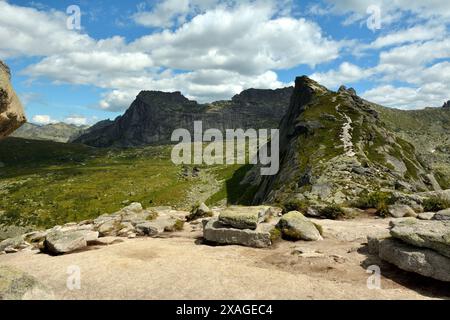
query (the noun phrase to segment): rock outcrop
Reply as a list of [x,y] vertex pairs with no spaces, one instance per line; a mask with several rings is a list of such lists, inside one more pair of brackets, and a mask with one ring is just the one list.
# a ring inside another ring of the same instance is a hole
[[288,110],[280,125],[280,169],[277,175],[262,177],[258,174],[259,168],[253,168],[243,181],[258,188],[253,204],[268,203],[281,203],[293,199],[340,204],[358,199],[363,194],[382,189],[412,193],[432,190],[431,186],[427,184],[429,172],[417,158],[414,147],[386,127],[373,107],[373,104],[358,97],[354,90],[343,87],[337,92],[333,92],[305,76],[296,79],[295,87]]
[[113,121],[105,121],[89,129],[87,133],[74,140],[75,142],[97,147],[107,147],[111,146],[126,147],[165,143],[170,142],[172,133],[175,129],[184,128],[193,132],[193,121],[202,121],[204,130],[211,128],[217,128],[223,132],[227,129],[240,128],[244,129],[251,128],[277,128],[280,120],[286,112],[293,89],[290,87],[285,89],[269,90],[249,89],[234,97],[229,101],[219,101],[208,104],[199,104],[186,98],[179,92],[168,93],[155,91],[142,91],[123,116],[119,117]]
[[26,120],[23,109],[22,105],[19,100],[10,82],[11,78],[11,74],[9,68],[0,60],[0,138],[7,136],[22,125]]
[[448,101],[443,104],[443,108],[449,108],[450,110],[450,100]]
[[383,260],[395,265],[401,269],[446,282],[450,282],[450,222],[446,221],[425,221],[412,218],[391,221],[390,237],[387,237],[379,239],[371,237],[368,238],[368,246],[370,254],[376,254]]

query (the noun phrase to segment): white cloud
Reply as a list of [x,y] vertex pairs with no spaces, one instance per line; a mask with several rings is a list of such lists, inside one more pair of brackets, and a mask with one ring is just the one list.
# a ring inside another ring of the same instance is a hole
[[[155,32],[137,39],[132,43],[127,43],[123,37],[114,37],[96,41],[87,35],[65,29],[65,14],[56,12],[41,12],[32,8],[25,8],[0,2],[0,19],[6,18],[7,23],[0,26],[0,53],[15,56],[44,56],[38,62],[27,67],[22,73],[32,78],[44,77],[59,83],[90,85],[109,90],[100,103],[101,108],[116,111],[126,109],[140,90],[180,91],[187,96],[202,102],[228,98],[242,90],[250,87],[269,88],[283,86],[274,71],[302,65],[313,66],[336,59],[343,44],[328,38],[316,23],[303,19],[288,17],[291,0],[284,0],[285,8],[275,1],[250,1],[235,3],[231,5],[221,4],[210,10],[203,11],[218,1],[190,0],[188,13],[195,16],[173,30],[168,29]],[[185,11],[182,7],[176,8],[166,1],[163,8]],[[171,70],[184,70],[171,76]],[[11,34],[19,35],[11,41]],[[157,5],[154,10],[163,10]]]
[[40,125],[45,125],[55,123],[59,122],[58,121],[51,118],[51,116],[47,115],[36,115],[32,117],[32,122],[37,124]]
[[68,116],[70,117],[66,117],[64,120],[65,123],[72,124],[78,126],[87,125],[88,121],[89,120],[85,117],[81,116]]
[[368,69],[363,69],[353,64],[345,62],[339,66],[338,70],[330,70],[326,72],[322,73],[313,73],[310,77],[323,85],[328,87],[333,88],[340,85],[348,85],[356,82],[360,80],[368,77],[372,74],[372,70]]

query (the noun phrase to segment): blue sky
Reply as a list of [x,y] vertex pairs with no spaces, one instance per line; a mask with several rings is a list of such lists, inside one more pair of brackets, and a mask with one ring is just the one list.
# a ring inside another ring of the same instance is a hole
[[[408,109],[440,106],[450,98],[450,2],[446,0],[421,1],[417,0],[327,0],[319,1],[285,0],[228,0],[70,1],[56,0],[50,1],[0,0],[0,59],[5,60],[13,72],[13,83],[24,105],[29,121],[41,124],[60,121],[78,124],[92,124],[102,119],[113,118],[123,113],[140,90],[180,91],[189,98],[204,102],[227,99],[247,88],[276,88],[291,85],[296,76],[305,74],[334,90],[342,84],[354,87],[361,96],[387,106]],[[76,12],[66,10],[73,5],[80,9],[80,29],[76,28]]]

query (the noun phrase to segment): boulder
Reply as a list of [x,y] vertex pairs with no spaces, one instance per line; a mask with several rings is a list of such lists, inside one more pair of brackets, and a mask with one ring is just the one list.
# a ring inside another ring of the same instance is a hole
[[403,270],[416,273],[420,275],[442,281],[450,282],[450,259],[432,250],[428,249],[414,247],[395,239],[390,238],[380,242],[379,247],[379,257],[383,260],[395,265]]
[[193,221],[202,218],[208,217],[212,217],[213,215],[213,213],[208,206],[205,205],[207,204],[202,203],[199,205],[194,207],[190,214],[187,217],[187,221]]
[[7,136],[21,126],[26,120],[23,108],[11,84],[10,80],[11,76],[9,68],[0,60],[0,138]]
[[450,220],[450,209],[446,209],[438,212],[433,216],[433,220],[437,220],[446,221]]
[[233,245],[239,245],[258,248],[265,248],[271,246],[271,231],[274,227],[268,224],[260,224],[256,230],[246,229],[235,229],[225,225],[216,218],[212,218],[208,221],[204,221],[203,234],[204,239],[207,241],[220,244]]
[[273,216],[277,214],[276,208],[265,206],[246,207],[236,206],[231,206],[226,209],[220,213],[219,217],[219,221],[225,225],[238,229],[248,229],[255,230],[259,223],[263,222],[269,219]]
[[0,266],[0,300],[49,300],[55,298],[52,292],[35,278],[15,268],[7,266]]
[[[94,241],[95,236],[91,235],[91,231],[71,231],[65,232],[57,231],[53,231],[48,234],[44,242],[44,250],[52,254],[64,254],[73,252],[84,248],[88,246],[88,241]],[[98,232],[97,237],[98,239]]]
[[390,232],[392,236],[414,246],[431,249],[436,251],[445,256],[450,257],[450,221],[425,221],[413,219],[408,219],[401,221],[395,221],[391,222],[391,228]]
[[143,222],[135,226],[136,232],[138,235],[143,236],[155,236],[162,231],[154,224],[148,221],[147,222]]
[[22,237],[19,236],[19,237],[12,238],[4,240],[5,241],[0,242],[0,252],[5,251],[13,252],[10,250],[13,249],[22,249],[28,246],[27,244]]
[[434,218],[435,214],[434,212],[424,212],[417,215],[419,216],[417,218],[421,220],[432,220]]
[[417,217],[417,215],[413,209],[409,206],[408,205],[396,204],[397,205],[392,205],[388,206],[388,210],[391,216],[395,218],[412,217]]
[[322,237],[318,227],[301,213],[297,211],[292,211],[282,216],[277,226],[281,231],[284,237],[293,240],[298,240],[315,241],[322,240]]

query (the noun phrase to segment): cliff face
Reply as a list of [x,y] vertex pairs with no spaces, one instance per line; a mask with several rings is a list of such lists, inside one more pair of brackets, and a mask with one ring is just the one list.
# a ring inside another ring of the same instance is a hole
[[221,130],[237,128],[245,129],[250,128],[277,128],[280,121],[287,109],[293,88],[283,88],[285,89],[269,90],[249,89],[234,97],[229,101],[219,101],[208,104],[199,104],[184,97],[180,92],[168,93],[153,91],[142,91],[124,114],[112,122],[93,127],[85,134],[73,141],[97,147],[128,147],[162,143],[168,143],[174,130],[180,128],[184,128],[192,131],[194,121],[202,121],[204,130],[211,128],[216,128]]
[[0,60],[0,138],[4,137],[10,134],[24,123],[27,121],[24,114],[23,108],[10,82],[11,76],[9,68]]
[[338,92],[332,92],[307,77],[298,77],[287,114],[280,123],[280,169],[277,175],[264,177],[258,175],[258,168],[252,169],[242,183],[250,183],[259,187],[253,202],[258,203],[266,202],[270,203],[296,199],[332,203],[342,203],[356,199],[363,193],[386,189],[413,192],[433,189],[433,180],[418,159],[413,146],[393,133],[380,119],[379,114],[373,109],[374,105],[358,97],[353,89],[340,88]]

